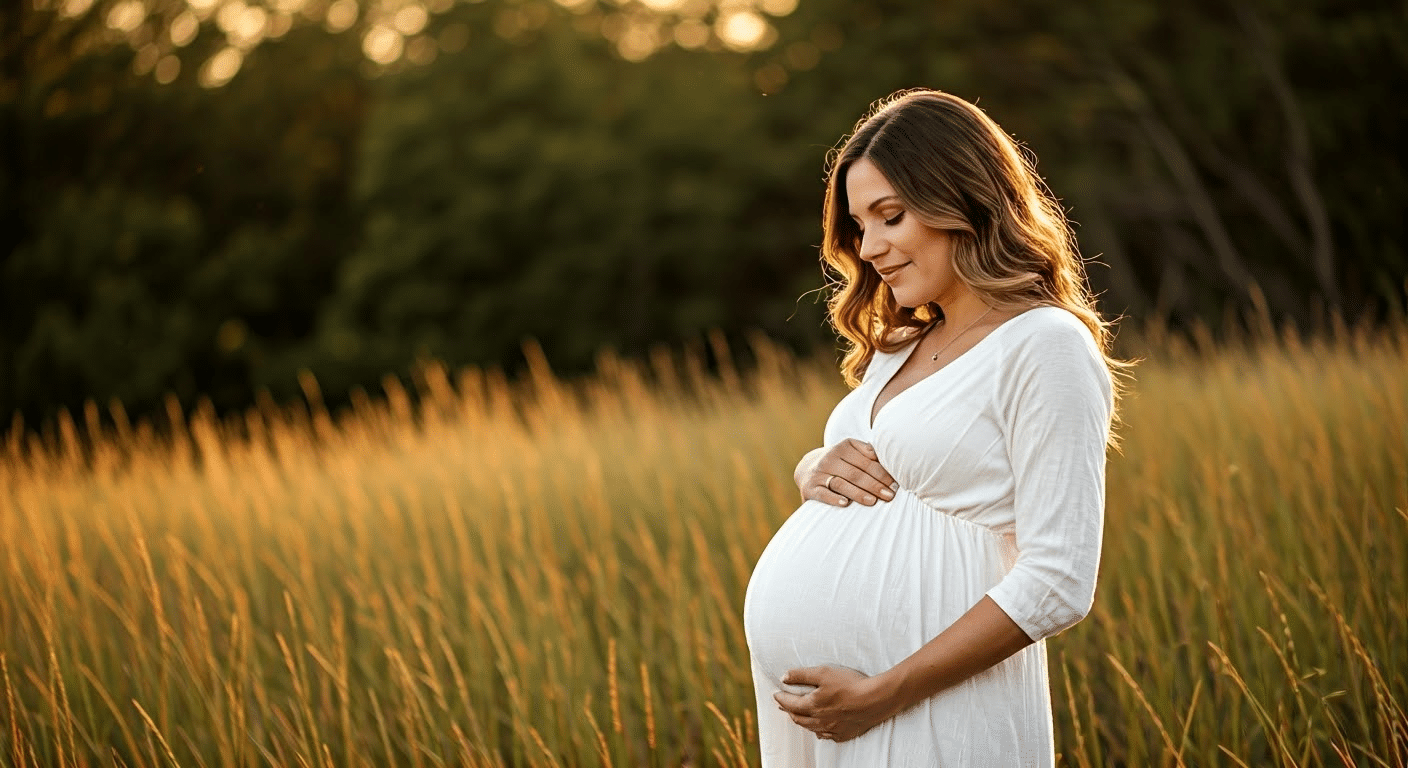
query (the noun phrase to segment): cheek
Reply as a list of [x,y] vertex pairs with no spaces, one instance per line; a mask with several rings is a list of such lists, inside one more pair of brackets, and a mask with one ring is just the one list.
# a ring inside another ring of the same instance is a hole
[[926,237],[927,233],[918,227],[910,227],[894,234],[891,238],[892,245],[902,252],[926,261],[931,261],[932,243],[931,239]]

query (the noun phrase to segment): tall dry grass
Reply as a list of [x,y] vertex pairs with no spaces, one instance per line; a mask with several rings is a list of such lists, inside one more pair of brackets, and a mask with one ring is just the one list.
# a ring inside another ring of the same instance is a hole
[[[605,357],[597,376],[569,386],[535,360],[531,382],[513,386],[493,374],[426,369],[415,398],[397,386],[333,419],[306,381],[312,407],[284,410],[268,405],[227,423],[202,410],[172,416],[180,427],[170,438],[87,409],[88,441],[69,423],[50,444],[11,432],[0,466],[0,763],[30,765],[749,765],[757,762],[740,601],[755,557],[798,500],[789,476],[795,457],[818,442],[823,420],[842,391],[833,367],[759,346],[756,371],[706,376],[695,354],[638,367]],[[1125,405],[1124,453],[1112,457],[1102,580],[1093,616],[1050,642],[1059,751],[1064,765],[1408,765],[1408,329],[1309,344],[1286,341],[1196,353],[1171,342],[1155,344]]]

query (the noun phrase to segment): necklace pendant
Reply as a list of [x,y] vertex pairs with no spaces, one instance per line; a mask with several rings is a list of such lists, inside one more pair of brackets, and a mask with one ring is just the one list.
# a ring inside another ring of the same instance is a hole
[[993,311],[994,307],[989,307],[984,313],[973,320],[938,350],[931,355],[931,362],[936,362],[940,354],[975,326],[979,322]]

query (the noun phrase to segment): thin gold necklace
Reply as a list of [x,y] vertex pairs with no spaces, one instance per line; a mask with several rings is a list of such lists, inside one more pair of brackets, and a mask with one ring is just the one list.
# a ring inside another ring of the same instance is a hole
[[947,342],[937,351],[931,357],[931,362],[936,362],[940,354],[943,352],[957,340],[994,310],[991,306],[989,309],[973,321],[968,324],[965,328]]

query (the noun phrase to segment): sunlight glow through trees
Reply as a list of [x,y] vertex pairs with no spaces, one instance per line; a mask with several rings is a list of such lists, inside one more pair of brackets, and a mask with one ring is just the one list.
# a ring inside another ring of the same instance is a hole
[[[360,37],[362,52],[375,71],[398,64],[424,65],[452,46],[464,47],[463,35],[425,37],[433,17],[451,9],[457,0],[237,0],[33,0],[36,10],[57,9],[61,18],[78,19],[90,13],[100,14],[111,44],[127,44],[134,50],[133,71],[168,84],[183,72],[182,59],[198,56],[190,47],[203,33],[221,35],[224,43],[207,60],[195,62],[200,84],[216,89],[236,77],[245,58],[265,40],[280,38],[297,24],[320,24],[331,34],[350,32]],[[594,29],[612,43],[621,58],[640,62],[666,47],[746,52],[770,48],[778,35],[769,19],[787,16],[797,9],[798,0],[532,0],[503,6],[491,31],[510,42],[543,26],[552,3],[581,17],[583,29]]]

